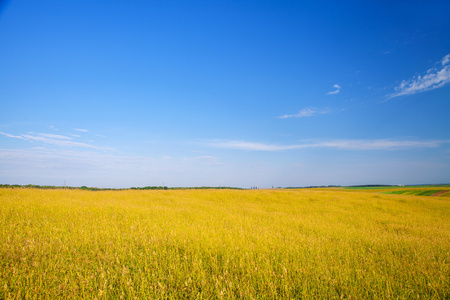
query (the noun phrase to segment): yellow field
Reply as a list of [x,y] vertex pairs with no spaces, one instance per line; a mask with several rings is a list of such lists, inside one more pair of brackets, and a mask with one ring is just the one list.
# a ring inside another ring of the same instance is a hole
[[0,189],[0,299],[274,299],[450,299],[450,197],[438,197],[384,194],[380,192],[336,189],[273,190],[202,190],[100,191],[17,189]]

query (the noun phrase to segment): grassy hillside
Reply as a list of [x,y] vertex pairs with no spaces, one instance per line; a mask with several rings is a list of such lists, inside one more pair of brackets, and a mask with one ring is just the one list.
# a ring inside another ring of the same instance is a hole
[[450,202],[448,197],[435,197],[382,194],[382,190],[372,192],[338,189],[269,190],[146,190],[106,191],[15,189],[0,188],[0,299],[231,299],[339,299],[343,298],[372,299],[401,299],[422,298],[449,299],[450,292]]

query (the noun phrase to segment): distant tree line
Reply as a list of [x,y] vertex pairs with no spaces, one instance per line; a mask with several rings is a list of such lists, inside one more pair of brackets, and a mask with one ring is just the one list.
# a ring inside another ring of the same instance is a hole
[[230,187],[222,187],[224,186],[216,187],[203,186],[199,187],[178,187],[156,186],[137,187],[125,188],[102,188],[82,186],[81,187],[61,186],[34,185],[30,184],[26,185],[20,185],[0,184],[0,188],[24,188],[47,189],[72,189],[70,190],[77,189],[82,190],[99,191],[106,190],[110,191],[117,190],[130,190],[128,189],[135,190],[166,190],[170,189],[174,190],[185,189],[240,189],[242,188]]
[[162,190],[162,189],[166,190],[169,188],[166,186],[147,186],[145,187],[132,187],[129,189],[136,190]]
[[168,189],[229,189],[242,190],[242,188],[232,187],[221,186],[215,187],[205,186],[202,186],[198,187],[172,187]]
[[320,186],[311,186],[295,187],[284,187],[284,189],[296,189],[313,188],[323,188],[338,187],[342,187],[339,185],[322,185]]
[[81,189],[77,187],[61,186],[59,186],[35,185],[30,184],[26,185],[21,185],[13,184],[15,185],[5,184],[0,184],[0,188],[27,188],[46,189]]
[[369,185],[357,185],[347,186],[350,187],[386,187],[399,186],[401,185],[391,185],[375,184],[371,184]]
[[96,191],[105,190],[119,190],[121,189],[107,188],[88,187],[86,186],[77,187],[65,186],[56,186],[38,185],[34,185],[30,184],[26,185],[20,185],[14,184],[16,185],[4,184],[0,184],[0,188],[24,188],[45,189],[66,189],[73,190],[77,189],[86,190]]

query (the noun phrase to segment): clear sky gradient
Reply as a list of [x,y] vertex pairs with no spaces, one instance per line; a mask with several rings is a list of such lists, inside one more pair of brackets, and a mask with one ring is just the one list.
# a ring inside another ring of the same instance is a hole
[[113,187],[161,185],[172,186],[200,186],[273,187],[325,185],[450,183],[450,1],[444,1],[140,1],[100,1],[12,0],[0,2],[0,183]]

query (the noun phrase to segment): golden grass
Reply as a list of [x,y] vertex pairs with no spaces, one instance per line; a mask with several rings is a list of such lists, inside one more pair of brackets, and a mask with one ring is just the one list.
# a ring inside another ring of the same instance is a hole
[[288,299],[409,299],[413,298],[446,299],[450,298],[450,198],[395,195],[333,189],[283,190],[204,190],[102,191],[16,189],[0,189],[0,299]]

